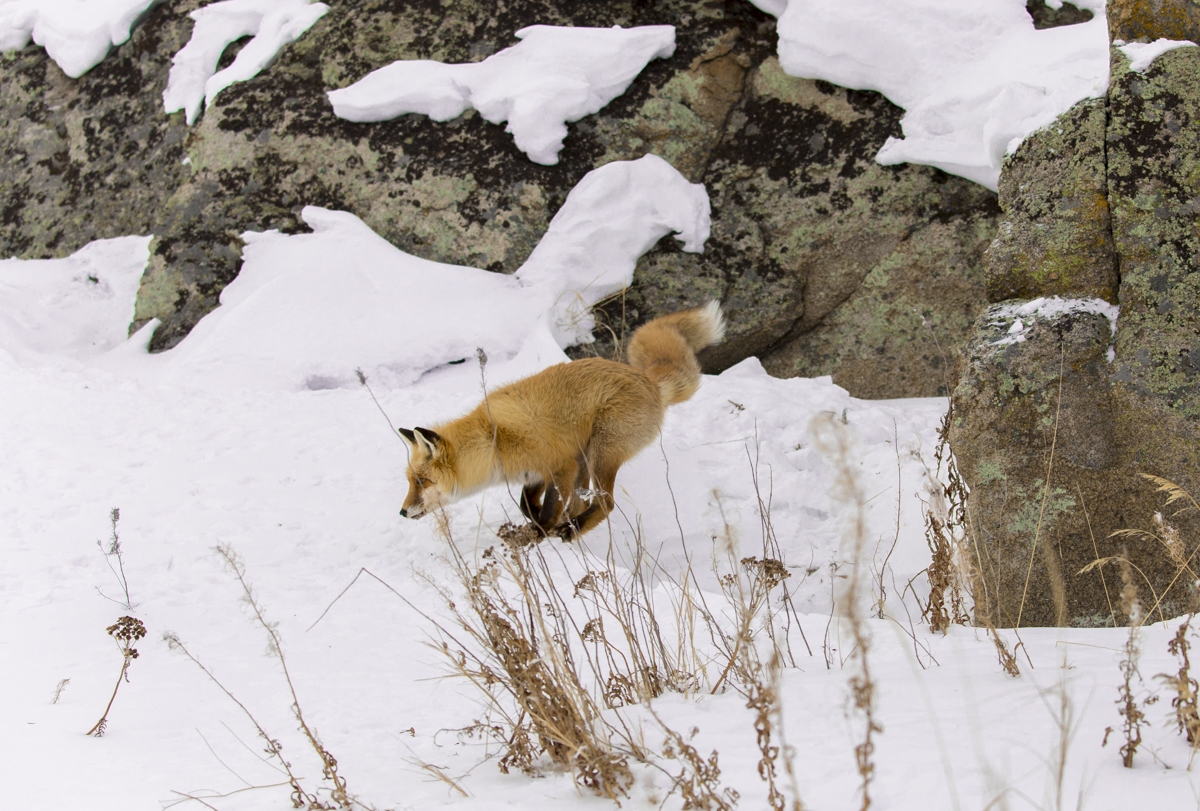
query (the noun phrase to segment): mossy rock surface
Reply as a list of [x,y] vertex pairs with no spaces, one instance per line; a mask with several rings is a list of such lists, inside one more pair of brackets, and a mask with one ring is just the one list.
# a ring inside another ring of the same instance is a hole
[[1135,394],[1187,419],[1200,420],[1200,48],[1182,48],[1160,55],[1144,74],[1128,71],[1126,57],[1115,51],[1110,103],[1110,124],[1107,137],[1110,197],[1114,237],[1120,257],[1122,314],[1118,334],[1118,379]]
[[1049,295],[1103,298],[1113,304],[1117,301],[1118,273],[1108,201],[1105,146],[1107,106],[1103,99],[1082,101],[1049,126],[1031,135],[1005,160],[999,186],[999,202],[1004,214],[996,239],[986,253],[987,297],[992,302]]
[[187,179],[188,171],[183,163],[188,132],[182,121],[163,115],[162,96],[173,54],[187,42],[191,29],[186,13],[201,4],[198,0],[187,0],[155,8],[122,47],[78,80],[67,77],[39,46],[0,55],[0,255],[28,258],[68,255],[94,239],[155,233],[164,201]]
[[[963,342],[983,288],[982,253],[998,214],[992,193],[927,167],[876,165],[872,157],[888,137],[899,135],[900,110],[878,95],[785,76],[776,60],[775,20],[742,0],[573,4],[543,0],[418,0],[400,5],[384,0],[330,1],[330,11],[257,77],[222,90],[190,128],[181,113],[164,115],[161,99],[172,56],[190,37],[192,2],[159,5],[125,45],[80,80],[70,80],[35,46],[2,61],[0,147],[7,157],[0,178],[0,251],[27,258],[66,255],[95,238],[137,233],[155,235],[132,327],[160,319],[152,350],[171,348],[217,303],[220,292],[239,272],[242,233],[275,228],[287,233],[307,230],[299,215],[306,204],[350,211],[395,246],[420,257],[511,274],[525,261],[574,184],[598,165],[655,152],[709,191],[713,204],[713,233],[702,255],[685,254],[668,238],[641,260],[631,289],[602,308],[600,340],[575,354],[615,353],[629,330],[657,315],[718,297],[730,315],[729,341],[704,357],[711,371],[758,353],[778,376],[831,374],[858,396],[909,396],[945,393],[945,356]],[[442,124],[416,114],[365,125],[336,118],[326,95],[399,58],[475,62],[516,43],[515,31],[533,23],[582,26],[674,25],[678,50],[670,59],[651,61],[626,92],[599,112],[572,124],[557,166],[530,162],[503,129],[472,112]]]
[[[987,256],[991,297],[1060,295],[1115,299],[1121,308],[1113,336],[1104,318],[1076,314],[1034,326],[1020,343],[1003,341],[1009,321],[998,325],[994,307],[976,323],[954,399],[951,444],[969,489],[979,583],[976,592],[978,618],[1000,626],[1086,624],[1098,617],[1126,621],[1109,607],[1119,589],[1119,572],[1110,566],[1080,573],[1090,561],[1126,554],[1137,568],[1144,606],[1156,605],[1156,619],[1197,609],[1197,591],[1164,542],[1170,533],[1154,521],[1166,498],[1144,476],[1160,477],[1200,496],[1200,48],[1185,48],[1161,54],[1145,73],[1130,72],[1125,56],[1114,48],[1110,88],[1105,100],[1082,103],[1023,145],[1005,165],[1000,194],[1006,222]],[[1186,559],[1200,544],[1200,513],[1168,510]],[[1113,536],[1128,529],[1149,534]]]
[[1193,0],[1108,0],[1106,11],[1110,40],[1137,41],[1151,42],[1160,38],[1200,41],[1200,5]]
[[[960,470],[971,491],[967,505],[971,518],[977,620],[1001,627],[1088,626],[1099,616],[1106,626],[1128,622],[1119,607],[1120,577],[1115,561],[1084,571],[1096,560],[1126,555],[1136,568],[1145,607],[1156,604],[1154,619],[1168,618],[1191,610],[1198,595],[1191,578],[1178,579],[1179,567],[1154,535],[1163,533],[1153,518],[1165,499],[1139,473],[1178,478],[1195,459],[1175,459],[1153,451],[1141,440],[1169,434],[1172,427],[1150,421],[1153,415],[1126,400],[1112,384],[1108,352],[1112,341],[1111,322],[1103,315],[1072,313],[1040,321],[1025,330],[1022,342],[1011,342],[1007,331],[1013,319],[996,317],[1003,307],[991,307],[978,320],[955,395],[950,438]],[[1198,538],[1200,516],[1193,512],[1170,519],[1185,538]],[[1143,530],[1150,535],[1113,536],[1114,531]]]

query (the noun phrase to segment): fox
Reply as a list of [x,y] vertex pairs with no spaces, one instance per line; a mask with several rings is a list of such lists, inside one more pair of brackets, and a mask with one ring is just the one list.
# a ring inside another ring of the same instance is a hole
[[615,506],[614,489],[617,470],[659,436],[667,407],[690,399],[700,386],[702,372],[695,353],[724,339],[726,321],[719,302],[713,300],[704,306],[659,317],[638,328],[629,340],[625,363],[601,358],[587,358],[561,363],[491,391],[475,409],[460,418],[428,428],[398,429],[411,451],[406,473],[409,489],[399,514],[413,520],[492,486],[508,483],[521,486],[519,509],[541,534],[570,540],[590,531],[604,521]]

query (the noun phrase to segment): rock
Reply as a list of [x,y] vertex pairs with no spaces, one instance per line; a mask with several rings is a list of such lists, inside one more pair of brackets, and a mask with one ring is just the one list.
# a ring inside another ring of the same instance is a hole
[[1062,2],[1057,9],[1049,7],[1046,0],[1027,0],[1026,9],[1033,20],[1035,29],[1039,30],[1082,23],[1093,19],[1093,12],[1089,9],[1081,9],[1069,2]]
[[0,255],[33,258],[70,255],[91,240],[155,232],[163,204],[188,175],[184,166],[186,126],[163,115],[161,97],[173,53],[185,44],[190,33],[185,14],[200,3],[192,0],[155,8],[124,45],[80,79],[71,79],[36,45],[0,56],[0,150]]
[[747,91],[729,116],[730,126],[703,176],[713,201],[713,232],[703,257],[688,257],[661,245],[645,258],[626,297],[606,308],[610,323],[636,323],[688,303],[680,282],[698,283],[722,297],[732,324],[727,342],[703,354],[707,369],[719,370],[747,356],[758,355],[770,373],[780,377],[829,375],[859,397],[930,396],[949,393],[949,357],[964,340],[983,296],[982,255],[997,226],[996,197],[983,187],[925,166],[883,167],[872,158],[888,136],[897,134],[902,111],[878,95],[786,76],[772,55],[749,72]]
[[1032,134],[1004,161],[999,190],[999,202],[1004,215],[997,237],[986,253],[987,295],[992,302],[1049,295],[1095,297],[1116,303],[1118,277],[1108,202],[1105,157],[1106,106],[1104,100],[1084,100],[1058,119],[1054,124]]
[[[1016,341],[1009,333],[1014,320],[1013,305],[989,307],[977,321],[954,398],[951,444],[960,470],[971,489],[969,501],[976,572],[975,596],[977,621],[987,620],[999,627],[1065,625],[1070,617],[1107,614],[1102,590],[1098,603],[1088,587],[1096,576],[1078,579],[1073,575],[1100,555],[1081,543],[1090,537],[1077,485],[1113,464],[1111,397],[1096,396],[1097,390],[1106,393],[1105,357],[1112,330],[1104,315],[1077,313],[1038,322]],[[1090,509],[1109,504],[1108,500],[1089,504]]]
[[[950,441],[967,486],[979,583],[975,591],[977,619],[998,625],[1094,625],[1125,621],[1116,606],[1117,570],[1109,566],[1080,573],[1090,561],[1126,553],[1139,572],[1134,578],[1153,620],[1167,618],[1197,607],[1196,581],[1168,549],[1169,532],[1153,518],[1166,500],[1144,477],[1154,476],[1200,495],[1200,233],[1197,229],[1200,192],[1200,49],[1184,48],[1161,55],[1144,74],[1129,71],[1126,58],[1116,51],[1103,128],[1097,104],[1080,105],[1013,155],[1002,178],[1001,201],[1012,222],[989,251],[989,293],[1097,295],[1117,262],[1120,313],[1114,337],[1101,317],[1076,313],[1043,319],[1020,334],[1024,341],[1006,340],[1017,304],[992,306],[975,325],[959,384],[954,393]],[[1200,532],[1198,511],[1166,512],[1178,533],[1184,559],[1194,552]],[[1111,222],[1111,239],[1104,239],[1105,221]],[[1097,129],[1103,137],[1103,150],[1096,147]]]
[[1183,48],[1160,55],[1145,74],[1127,71],[1124,56],[1115,50],[1108,135],[1108,175],[1114,239],[1120,258],[1122,316],[1117,338],[1117,377],[1130,398],[1138,398],[1167,414],[1177,414],[1189,420],[1200,419],[1200,234],[1197,224],[1200,220],[1200,48]]
[[[1057,626],[1098,627],[1125,623],[1118,599],[1121,583],[1115,562],[1084,571],[1093,561],[1125,554],[1141,574],[1135,575],[1146,610],[1154,605],[1154,621],[1190,611],[1197,595],[1191,577],[1178,578],[1179,565],[1154,536],[1112,536],[1119,530],[1137,529],[1163,534],[1152,518],[1162,500],[1138,472],[1179,473],[1180,465],[1154,464],[1140,453],[1132,434],[1148,432],[1131,424],[1137,418],[1112,384],[1107,356],[1112,336],[1110,321],[1102,315],[1077,311],[1040,319],[1015,340],[1009,333],[1016,304],[991,306],[978,320],[954,399],[951,441],[961,473],[971,489],[969,501],[976,572],[976,621],[1003,627]],[[1183,537],[1195,537],[1200,517],[1193,514],[1170,518]]]
[[1161,38],[1198,41],[1200,37],[1200,7],[1192,0],[1107,0],[1106,13],[1111,41],[1122,40],[1127,42],[1140,41],[1151,41]]
[[[67,79],[34,47],[5,62],[3,148],[9,158],[0,174],[2,250],[25,258],[67,254],[99,236],[153,232],[152,256],[138,298],[134,329],[155,317],[162,322],[150,345],[156,351],[172,347],[212,308],[240,265],[241,234],[248,230],[303,230],[298,212],[307,204],[352,212],[398,248],[425,258],[512,273],[524,262],[572,187],[593,167],[654,152],[709,190],[713,203],[713,231],[702,257],[684,253],[666,239],[640,261],[632,287],[602,308],[598,343],[574,349],[576,355],[614,352],[630,329],[657,315],[719,297],[730,316],[729,340],[703,357],[714,372],[756,353],[776,375],[831,375],[858,396],[913,396],[946,392],[946,357],[963,341],[983,289],[982,254],[997,218],[994,194],[926,167],[881,167],[871,159],[889,135],[898,135],[901,111],[879,96],[785,76],[775,58],[774,20],[748,3],[693,2],[573,4],[526,0],[503,4],[417,0],[400,8],[384,0],[338,3],[258,77],[223,90],[189,129],[182,114],[164,115],[161,100],[171,56],[191,35],[190,3],[160,4],[127,44],[79,81]],[[533,22],[554,25],[675,25],[677,50],[671,59],[651,61],[625,93],[599,112],[572,124],[558,166],[535,165],[516,149],[509,134],[472,112],[444,124],[416,114],[368,125],[336,118],[326,95],[399,58],[473,62],[515,43],[515,31]]]

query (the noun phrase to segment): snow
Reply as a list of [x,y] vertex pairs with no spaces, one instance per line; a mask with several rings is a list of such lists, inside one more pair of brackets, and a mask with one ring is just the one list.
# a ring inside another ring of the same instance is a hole
[[[272,62],[281,49],[297,39],[329,10],[326,4],[309,0],[223,0],[190,12],[195,24],[189,42],[175,55],[163,95],[165,111],[169,113],[185,110],[187,124],[193,124],[206,103],[231,84],[252,78]],[[232,64],[218,72],[217,65],[226,48],[235,41],[248,36],[253,37],[238,53]]]
[[676,231],[684,250],[699,251],[709,233],[709,200],[702,186],[690,183],[660,157],[648,155],[636,161],[610,163],[591,172],[573,189],[528,260],[513,276],[428,261],[398,251],[351,214],[307,206],[301,216],[314,229],[312,234],[245,233],[244,268],[221,293],[221,307],[202,321],[177,348],[175,365],[250,387],[318,389],[357,385],[356,367],[392,386],[411,384],[434,368],[473,357],[479,346],[495,361],[507,361],[526,351],[538,358],[561,355],[561,347],[591,340],[589,308],[599,300],[631,283],[636,260],[662,237]]
[[710,231],[710,201],[703,185],[690,183],[664,159],[650,153],[635,161],[614,161],[590,172],[575,186],[551,222],[547,232],[516,275],[523,286],[532,288],[546,301],[552,302],[549,322],[560,347],[592,341],[590,307],[632,283],[636,260],[664,236],[673,232],[685,252],[700,253]]
[[135,24],[158,0],[1,0],[0,5],[0,51],[22,49],[32,41],[42,46],[66,75],[76,79],[102,61],[112,48],[127,41]]
[[1130,61],[1129,69],[1136,72],[1145,72],[1159,55],[1168,51],[1185,47],[1196,47],[1196,43],[1184,40],[1172,40],[1164,38],[1160,38],[1151,43],[1126,43],[1119,41],[1114,43],[1126,56]]
[[0,261],[0,350],[24,356],[59,356],[82,359],[96,356],[123,345],[134,313],[134,300],[149,253],[150,237],[133,237],[96,241],[66,259],[28,262],[12,259]]
[[[1026,341],[1026,332],[1040,320],[1054,320],[1068,313],[1087,313],[1103,315],[1110,321],[1111,335],[1115,337],[1119,307],[1099,298],[1067,298],[1053,296],[1039,298],[1024,302],[999,305],[989,310],[993,325],[1003,328],[1008,324],[1005,337],[993,342],[993,346],[1003,346]],[[1114,350],[1110,348],[1110,363]]]
[[846,87],[879,91],[906,111],[901,121],[904,138],[889,138],[875,158],[881,164],[917,163],[933,166],[996,190],[1002,161],[1030,133],[1045,126],[1080,100],[1104,95],[1108,82],[1108,40],[1103,0],[1081,0],[1075,5],[1093,10],[1094,19],[1082,24],[1035,31],[1023,0],[844,0],[835,4],[811,0],[764,0],[755,4],[778,17],[780,64],[789,75],[824,80]]
[[401,60],[379,69],[347,87],[328,93],[336,115],[350,121],[369,122],[388,120],[407,113],[421,113],[441,122],[453,119],[472,107],[493,124],[505,122],[517,145],[535,163],[555,165],[567,133],[566,124],[598,111],[623,92],[651,59],[671,57],[675,48],[674,26],[665,25],[609,29],[536,25],[515,32],[519,42],[478,63],[450,64],[427,60]]

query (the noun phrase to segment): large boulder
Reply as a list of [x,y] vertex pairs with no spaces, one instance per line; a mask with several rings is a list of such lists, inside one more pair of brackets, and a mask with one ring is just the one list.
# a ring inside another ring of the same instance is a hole
[[[954,400],[950,440],[968,487],[977,570],[977,619],[1001,626],[1070,624],[1087,626],[1124,620],[1116,606],[1116,566],[1085,568],[1089,562],[1121,555],[1134,563],[1135,583],[1157,619],[1197,608],[1194,569],[1182,564],[1200,544],[1200,517],[1195,510],[1165,512],[1176,537],[1155,518],[1166,498],[1146,476],[1159,477],[1200,496],[1200,202],[1200,48],[1188,47],[1164,53],[1143,73],[1131,71],[1125,54],[1115,49],[1103,127],[1095,103],[1084,103],[1023,145],[1006,165],[1000,200],[1008,220],[989,253],[989,291],[1000,294],[1109,297],[1113,281],[1120,310],[1114,336],[1104,319],[1074,305],[1010,303],[993,307],[976,323]],[[1044,311],[1023,329],[1013,326],[1022,308]],[[1074,155],[1055,154],[1074,144]]]
[[[1168,425],[1132,423],[1152,415],[1131,410],[1112,378],[1113,328],[1100,299],[1039,300],[990,306],[977,321],[954,396],[952,444],[961,473],[971,489],[968,506],[976,571],[976,620],[1001,627],[1062,626],[1100,627],[1126,622],[1120,608],[1121,579],[1114,557],[1124,556],[1132,563],[1143,603],[1157,621],[1191,610],[1197,597],[1193,577],[1180,577],[1181,566],[1156,534],[1166,540],[1164,529],[1152,519],[1162,500],[1141,472],[1187,481],[1189,460],[1146,454],[1141,439],[1172,434]],[[1188,513],[1168,518],[1191,551],[1200,526],[1200,516]],[[1112,535],[1127,528],[1145,530],[1149,535]]]
[[[240,265],[241,234],[248,230],[303,230],[299,210],[309,204],[351,211],[394,245],[418,256],[510,273],[521,266],[572,187],[596,166],[653,152],[708,189],[713,201],[713,233],[702,256],[681,252],[667,239],[640,261],[632,288],[602,308],[601,341],[576,353],[612,353],[628,330],[655,315],[715,297],[725,302],[731,321],[730,340],[705,358],[717,370],[758,352],[776,375],[829,374],[860,396],[912,396],[946,391],[944,354],[963,341],[983,289],[982,256],[998,213],[991,192],[926,167],[881,167],[872,158],[889,135],[899,135],[900,110],[879,96],[785,76],[777,65],[774,20],[747,3],[619,2],[595,5],[525,0],[500,5],[469,0],[332,2],[329,12],[258,77],[223,90],[190,128],[181,113],[164,115],[161,98],[172,56],[191,35],[191,1],[158,5],[124,46],[79,80],[69,79],[34,45],[3,61],[0,251],[24,257],[64,256],[94,238],[134,232],[154,234],[151,261],[139,295],[134,326],[159,318],[151,349],[169,349],[211,308]],[[336,118],[326,95],[399,58],[475,62],[515,43],[515,31],[531,23],[598,26],[675,25],[675,56],[650,62],[622,97],[572,125],[557,166],[532,163],[500,127],[471,112],[444,124],[416,114],[381,123],[353,123]]]

